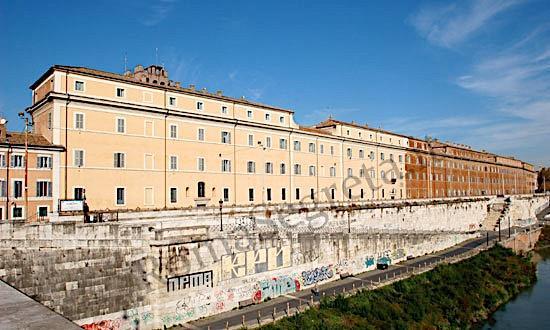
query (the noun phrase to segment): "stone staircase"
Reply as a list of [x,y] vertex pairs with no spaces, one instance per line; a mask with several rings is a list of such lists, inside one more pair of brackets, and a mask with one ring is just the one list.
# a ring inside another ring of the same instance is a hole
[[502,219],[503,220],[509,209],[509,202],[498,200],[488,206],[488,212],[481,229],[487,231],[493,231],[498,229],[498,225]]
[[504,204],[502,205],[504,205],[498,217],[498,219],[494,227],[493,228],[494,231],[497,231],[500,223],[501,224],[502,223],[501,229],[504,228],[508,228],[508,223],[504,220],[506,220],[510,210],[510,203],[511,203],[509,199],[505,199]]

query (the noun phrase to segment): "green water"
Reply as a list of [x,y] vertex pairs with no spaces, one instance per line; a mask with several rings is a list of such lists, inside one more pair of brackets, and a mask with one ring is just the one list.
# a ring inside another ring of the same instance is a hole
[[523,292],[492,315],[491,319],[483,326],[483,329],[550,329],[550,249],[547,249],[542,252],[535,254],[534,259],[537,263],[537,282],[533,287]]

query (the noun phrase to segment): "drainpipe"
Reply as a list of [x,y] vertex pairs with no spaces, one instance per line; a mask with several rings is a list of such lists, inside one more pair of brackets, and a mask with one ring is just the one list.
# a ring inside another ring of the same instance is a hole
[[68,92],[68,70],[66,70],[65,73],[65,91],[67,99],[66,98],[65,111],[65,153],[64,168],[65,166],[64,173],[64,199],[68,199],[68,149],[69,151],[68,144],[68,106],[70,102],[70,96]]
[[169,109],[167,108],[166,99],[167,95],[167,91],[165,88],[164,93],[164,108],[165,112],[164,119],[164,162],[165,160],[164,167],[164,209],[168,208],[167,207],[167,169],[168,165],[167,144],[167,118],[169,114]]

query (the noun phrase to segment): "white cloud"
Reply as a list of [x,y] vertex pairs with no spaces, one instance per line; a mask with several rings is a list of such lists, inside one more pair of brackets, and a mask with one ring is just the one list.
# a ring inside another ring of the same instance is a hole
[[155,0],[151,6],[150,5],[149,11],[141,22],[143,25],[150,26],[154,26],[158,24],[164,20],[168,16],[172,10],[177,0]]
[[492,18],[501,12],[522,1],[523,0],[467,0],[444,6],[429,6],[421,9],[409,19],[420,35],[432,43],[445,47],[452,47],[462,42],[479,30]]

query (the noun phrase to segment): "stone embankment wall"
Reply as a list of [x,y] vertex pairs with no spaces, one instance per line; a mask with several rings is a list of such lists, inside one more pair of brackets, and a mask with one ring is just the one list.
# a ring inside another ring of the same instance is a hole
[[489,199],[437,202],[433,205],[404,203],[376,208],[351,205],[319,211],[301,209],[298,213],[280,210],[236,212],[230,209],[223,215],[224,229],[219,228],[219,215],[195,215],[184,220],[175,216],[92,224],[66,221],[36,225],[0,223],[0,277],[42,303],[87,328],[150,329],[174,325],[232,309],[240,305],[258,302],[373,268],[379,261],[396,263],[410,256],[416,256],[447,248],[476,235],[475,231],[484,220]]

